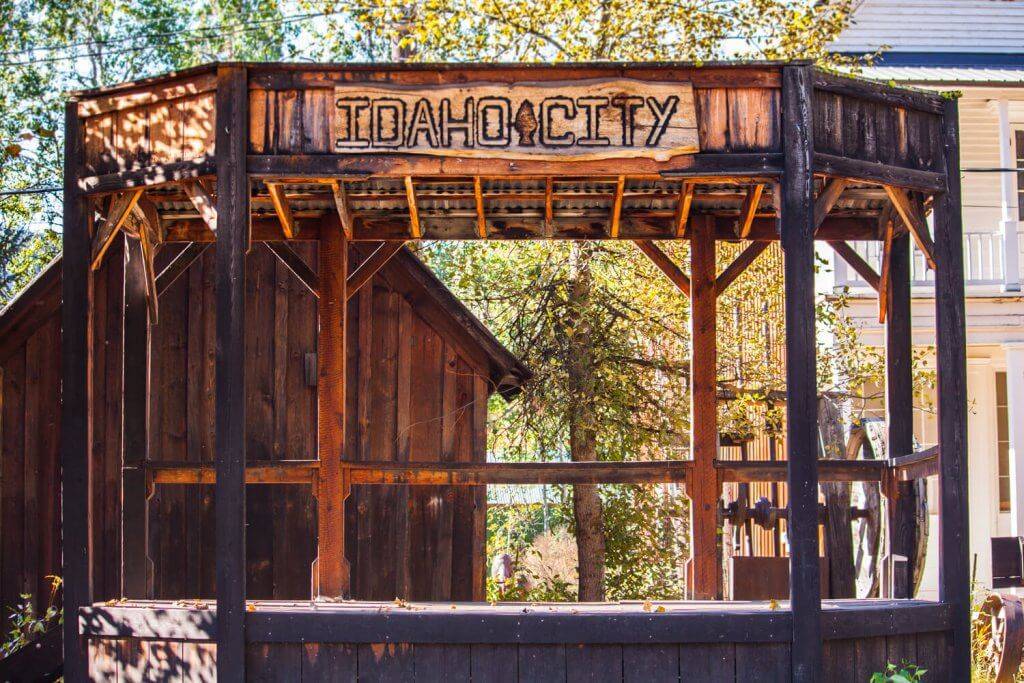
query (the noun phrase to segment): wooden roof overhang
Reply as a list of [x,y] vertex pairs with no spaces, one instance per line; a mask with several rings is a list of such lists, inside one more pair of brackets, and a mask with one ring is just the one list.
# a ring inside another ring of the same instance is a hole
[[[353,240],[461,239],[685,239],[689,222],[707,217],[719,238],[777,239],[777,183],[782,173],[781,64],[607,64],[557,65],[356,65],[246,64],[249,104],[246,168],[252,180],[252,237],[257,240],[316,239],[320,218],[341,211]],[[633,156],[623,149],[580,148],[561,157],[536,147],[487,153],[480,149],[430,149],[422,137],[416,153],[376,149],[338,153],[337,88],[386,88],[418,95],[458,86],[460,96],[479,87],[541,88],[541,97],[565,88],[591,88],[631,81],[641,95],[646,85],[685,87],[692,94],[694,146],[686,152],[656,157],[636,141]],[[170,241],[213,241],[204,202],[214,202],[216,64],[137,83],[76,94],[86,136],[82,190],[97,196],[144,188],[144,202],[160,220],[163,239]],[[814,171],[819,193],[833,177],[845,181],[825,196],[817,239],[880,239],[892,201],[886,187],[927,194],[946,187],[938,133],[944,104],[939,95],[885,86],[814,70]]]

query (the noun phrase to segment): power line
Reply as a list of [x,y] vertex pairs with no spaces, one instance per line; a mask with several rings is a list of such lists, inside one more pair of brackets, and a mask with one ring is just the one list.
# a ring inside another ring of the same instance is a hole
[[[140,52],[153,49],[160,46],[156,44],[133,46],[107,52],[97,51],[19,61],[0,62],[0,66],[9,67],[20,67],[67,61],[75,61],[79,59],[95,57],[108,57]],[[219,38],[253,32],[259,29],[260,25],[254,25],[247,28],[243,24],[233,30],[196,37],[182,36],[180,32],[173,34],[163,34],[171,38],[178,36],[179,40],[167,40],[162,46],[180,45],[191,40],[208,41]],[[297,23],[313,19],[347,13],[343,11],[300,15],[295,15],[291,17],[266,21],[262,23],[277,23],[281,25]],[[89,47],[100,43],[87,43]]]
[[0,190],[0,196],[8,196],[29,195],[55,193],[61,193],[63,190],[59,187],[52,186],[48,187],[43,187],[25,188],[14,190]]

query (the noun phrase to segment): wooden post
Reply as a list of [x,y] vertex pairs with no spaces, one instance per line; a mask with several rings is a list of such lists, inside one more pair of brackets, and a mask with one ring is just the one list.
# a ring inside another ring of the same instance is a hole
[[150,341],[149,308],[147,304],[147,278],[141,240],[125,239],[124,261],[123,350],[122,381],[123,385],[122,412],[121,565],[121,593],[123,597],[142,599],[151,598],[148,541],[148,496],[145,466],[148,446],[147,427],[149,403]]
[[818,492],[817,453],[818,448],[814,284],[814,245],[811,116],[812,86],[810,66],[785,66],[783,70],[783,131],[784,169],[781,185],[782,200],[780,209],[781,239],[784,252],[785,289],[788,478],[789,492],[790,591],[793,623],[792,662],[794,681],[814,681],[819,679],[822,657],[818,522]]
[[62,396],[61,431],[63,574],[63,626],[64,678],[71,683],[88,680],[88,658],[84,640],[79,636],[78,609],[91,604],[93,596],[93,581],[91,559],[92,506],[90,449],[92,441],[90,410],[92,354],[91,314],[92,280],[90,269],[91,249],[87,200],[79,188],[83,155],[83,132],[76,101],[66,104],[65,121],[65,140],[62,290]]
[[335,598],[348,595],[350,570],[345,554],[345,524],[344,503],[349,489],[341,463],[345,442],[347,303],[346,294],[348,241],[337,220],[328,220],[322,226],[320,244],[320,280],[318,354],[318,451],[321,462],[318,483],[318,553],[314,579],[315,597]]
[[[886,403],[888,459],[913,453],[913,420],[912,341],[910,235],[903,234],[893,240],[890,251],[886,309]],[[889,532],[887,597],[911,598],[916,529],[915,522],[915,482],[900,482],[888,492]],[[908,557],[908,562],[893,562],[896,556]]]
[[220,66],[217,73],[216,112],[216,150],[218,227],[216,235],[216,455],[215,513],[216,548],[217,648],[217,672],[219,681],[242,681],[245,677],[245,613],[246,569],[245,535],[246,521],[244,472],[245,468],[245,345],[244,330],[245,308],[245,254],[247,249],[249,222],[249,185],[246,170],[248,102],[246,69],[236,66]]
[[691,503],[691,578],[690,596],[695,599],[718,600],[721,596],[722,574],[718,528],[718,511],[720,487],[714,461],[717,454],[717,374],[715,256],[714,225],[705,217],[691,219],[691,266],[690,281],[691,303],[691,450],[694,463],[692,477],[687,479],[686,487]]
[[947,191],[936,196],[934,204],[935,252],[936,267],[935,286],[937,356],[938,431],[940,456],[939,537],[939,598],[949,605],[953,638],[953,650],[950,665],[950,680],[965,681],[970,679],[970,600],[971,592],[969,567],[968,510],[966,347],[959,150],[958,145],[958,108],[956,100],[947,100],[943,117],[942,143],[944,151]]

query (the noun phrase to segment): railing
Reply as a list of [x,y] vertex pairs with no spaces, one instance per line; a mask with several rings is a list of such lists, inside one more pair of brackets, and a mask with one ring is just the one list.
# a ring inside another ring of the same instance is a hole
[[[1006,282],[1005,263],[1005,238],[1001,232],[970,232],[964,234],[964,252],[965,284],[969,287],[986,287],[1001,286]],[[934,273],[926,267],[924,256],[915,245],[912,251],[912,286],[917,287],[934,287]],[[851,268],[838,255],[835,259],[835,283],[837,287],[867,288],[868,284]],[[883,243],[879,241],[857,241],[850,244],[878,273],[881,264]]]

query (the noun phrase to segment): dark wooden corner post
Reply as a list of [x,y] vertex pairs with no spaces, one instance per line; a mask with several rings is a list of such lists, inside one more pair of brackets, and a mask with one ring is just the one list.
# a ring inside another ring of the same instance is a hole
[[690,277],[691,305],[691,449],[694,466],[685,486],[691,505],[691,546],[690,573],[692,578],[690,598],[706,600],[720,599],[722,595],[721,537],[718,532],[718,511],[721,488],[715,463],[718,448],[717,407],[716,278],[716,256],[714,224],[703,216],[693,219],[691,229],[691,270]]
[[[888,459],[913,453],[912,316],[911,307],[911,250],[910,235],[905,233],[894,238],[890,249],[886,307],[885,341],[886,357],[886,406]],[[886,494],[888,501],[889,542],[884,593],[889,598],[912,598],[916,540],[915,509],[915,481],[903,482],[888,482]]]
[[123,597],[143,599],[152,597],[152,578],[148,548],[148,488],[145,467],[148,445],[147,429],[149,405],[150,345],[149,307],[147,303],[147,277],[141,240],[125,238],[123,299],[122,432],[121,526],[121,593]]
[[215,519],[216,543],[217,657],[218,681],[243,681],[245,677],[245,594],[246,590],[245,539],[246,516],[245,503],[245,375],[244,370],[245,258],[249,237],[249,185],[246,168],[248,106],[247,75],[244,67],[220,66],[217,73],[216,112],[216,150],[218,227],[216,237],[216,450]]
[[71,683],[88,680],[88,656],[84,641],[79,634],[79,608],[92,604],[93,582],[91,562],[91,482],[90,449],[92,441],[90,412],[91,378],[91,315],[92,281],[90,270],[91,248],[87,199],[78,184],[83,164],[83,126],[78,114],[78,102],[67,103],[65,118],[65,141],[62,289],[62,338],[61,351],[62,373],[61,453],[62,481],[63,623],[64,678]]
[[784,256],[786,347],[788,478],[789,492],[790,590],[793,627],[792,640],[792,668],[794,681],[817,681],[820,674],[822,657],[818,522],[818,488],[817,455],[818,448],[814,284],[814,246],[812,152],[812,75],[810,66],[795,65],[783,67],[783,114],[782,118],[784,162],[780,211],[781,239]]
[[935,287],[937,354],[938,431],[940,468],[939,525],[939,599],[950,606],[953,639],[950,680],[965,681],[970,680],[970,603],[971,593],[969,563],[968,510],[966,345],[959,148],[958,143],[958,108],[956,100],[949,100],[944,110],[942,144],[944,153],[947,191],[937,196],[934,203],[935,257],[936,264]]

